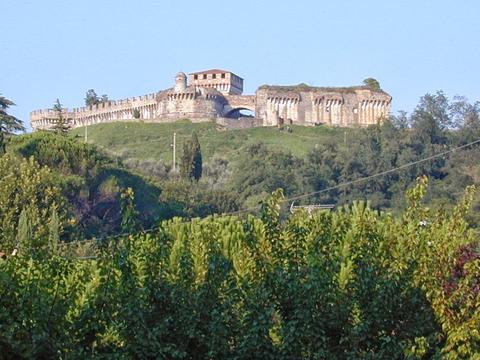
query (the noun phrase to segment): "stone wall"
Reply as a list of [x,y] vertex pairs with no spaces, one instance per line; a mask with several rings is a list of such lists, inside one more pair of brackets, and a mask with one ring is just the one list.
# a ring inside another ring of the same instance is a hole
[[[201,122],[216,119],[219,124],[228,128],[242,128],[256,126],[277,126],[285,124],[291,124],[311,126],[319,124],[325,124],[333,126],[365,126],[376,123],[389,114],[391,101],[391,96],[381,90],[375,90],[365,86],[336,88],[310,87],[306,85],[290,86],[260,86],[254,95],[225,94],[214,87],[201,87],[196,84],[186,85],[186,74],[178,73],[175,79],[175,87],[157,93],[115,101],[109,101],[92,106],[70,109],[64,109],[63,116],[74,127],[125,120],[134,119],[134,112],[138,111],[140,120],[148,122],[169,122],[188,117],[192,122]],[[51,129],[57,120],[58,114],[51,109],[34,111],[29,115],[33,130]],[[255,112],[255,118],[225,119],[234,116],[241,108]],[[210,70],[205,72],[207,77],[218,71],[223,72],[223,70]],[[226,71],[225,80],[231,81],[227,76],[237,76]],[[204,73],[192,73],[191,76]]]
[[367,87],[333,88],[322,88],[302,86],[283,87],[277,86],[263,86],[256,91],[256,116],[262,119],[264,126],[275,126],[285,124],[309,125],[324,124],[335,126],[363,126],[375,124],[390,113],[391,96],[382,91],[377,91]]
[[[128,98],[123,100],[114,101],[110,101],[87,107],[83,107],[71,109],[65,109],[62,116],[68,121],[73,128],[92,124],[112,122],[127,119],[134,119],[133,111],[138,110],[140,114],[140,119],[151,120],[155,119],[157,102],[154,94],[149,94],[144,96]],[[51,128],[57,122],[58,114],[51,108],[46,110],[37,110],[30,113],[30,119],[33,130],[42,130]]]

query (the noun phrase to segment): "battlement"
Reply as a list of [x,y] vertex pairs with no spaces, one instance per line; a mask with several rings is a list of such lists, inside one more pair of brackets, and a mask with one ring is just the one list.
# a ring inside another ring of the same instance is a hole
[[[189,74],[189,84],[185,73],[179,72],[175,77],[174,87],[146,95],[117,100],[110,100],[89,106],[62,109],[62,116],[72,128],[100,123],[135,119],[154,122],[174,121],[183,118],[188,118],[196,122],[217,119],[228,127],[237,128],[232,123],[244,117],[241,110],[248,110],[255,114],[252,121],[252,115],[243,118],[241,127],[251,124],[255,126],[279,126],[283,124],[315,125],[322,124],[337,126],[365,126],[378,123],[389,114],[392,97],[385,92],[364,86],[340,87],[312,87],[305,84],[290,86],[278,86],[264,85],[259,87],[254,95],[241,95],[243,91],[243,79],[228,70],[213,69]],[[30,112],[30,119],[33,130],[47,130],[52,128],[58,120],[59,113],[52,109],[43,109]]]

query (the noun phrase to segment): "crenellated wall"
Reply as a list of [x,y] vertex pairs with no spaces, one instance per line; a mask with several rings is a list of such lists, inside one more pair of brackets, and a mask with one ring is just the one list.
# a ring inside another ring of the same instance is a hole
[[[156,102],[156,94],[150,94],[142,96],[129,98],[116,101],[108,101],[104,103],[100,103],[92,106],[69,109],[65,109],[62,115],[69,123],[72,128],[83,126],[129,119],[134,119],[133,112],[138,109],[140,115],[140,119],[151,120],[155,119],[157,103]],[[48,130],[58,121],[58,114],[51,108],[46,110],[37,110],[30,113],[30,119],[33,130]]]
[[[223,126],[233,128],[248,126],[277,126],[285,124],[294,124],[310,126],[321,124],[336,126],[365,126],[378,123],[390,113],[391,96],[381,90],[375,90],[365,86],[329,88],[303,85],[293,86],[260,86],[254,95],[225,94],[217,89],[209,87],[201,87],[197,84],[187,86],[185,73],[178,73],[175,79],[175,87],[157,93],[115,101],[109,101],[92,106],[70,109],[64,109],[62,115],[73,128],[89,125],[135,119],[134,112],[138,111],[140,120],[154,122],[170,122],[184,118],[197,122],[217,119]],[[51,109],[34,111],[29,115],[33,131],[51,129],[58,120],[58,113]],[[219,119],[238,117],[239,111],[244,109],[255,111],[254,121],[243,119],[241,126],[237,126],[231,121]],[[211,69],[206,74],[213,73]]]

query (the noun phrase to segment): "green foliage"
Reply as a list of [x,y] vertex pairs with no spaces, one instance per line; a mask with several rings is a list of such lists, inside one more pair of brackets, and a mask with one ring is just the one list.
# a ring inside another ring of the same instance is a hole
[[[218,131],[214,122],[194,123],[184,121],[179,121],[172,123],[143,123],[136,121],[132,122],[106,123],[89,126],[88,131],[89,142],[96,144],[101,148],[121,157],[123,161],[130,160],[144,161],[161,160],[166,164],[170,164],[172,157],[172,133],[177,132],[177,150],[180,154],[184,142],[191,140],[192,133],[196,131],[201,147],[204,165],[208,164],[212,158],[223,158],[233,163],[247,148],[260,142],[274,150],[288,149],[293,155],[302,157],[318,144],[328,139],[343,141],[343,129],[324,127],[316,127],[292,126],[294,132],[279,131],[275,128],[265,127],[227,131]],[[71,129],[70,133],[83,138],[83,128]]]
[[[23,122],[15,117],[7,113],[8,108],[13,105],[16,105],[12,101],[0,95],[0,134],[6,134],[4,133],[10,134],[19,131],[25,131],[25,127],[23,126]],[[2,146],[2,142],[0,141],[0,147]],[[1,140],[4,141],[3,137]]]
[[236,201],[236,196],[231,192],[221,189],[212,188],[204,182],[193,182],[185,180],[163,182],[161,185],[162,191],[160,198],[163,208],[162,212],[166,219],[175,216],[180,216],[185,218],[204,217],[217,213],[224,213],[238,210],[238,205]]
[[122,217],[121,224],[121,232],[135,232],[139,230],[139,225],[138,220],[139,214],[135,208],[134,199],[134,192],[132,188],[128,187],[121,193],[121,213]]
[[3,132],[0,132],[0,156],[4,155],[6,151],[5,144],[5,137]]
[[[239,208],[250,208],[256,206],[278,187],[283,188],[286,196],[322,191],[328,188],[420,160],[459,145],[463,145],[480,137],[480,106],[476,103],[471,104],[465,98],[455,98],[451,102],[442,92],[420,98],[418,107],[410,114],[402,113],[377,125],[366,128],[340,128],[292,126],[293,132],[281,131],[271,128],[257,128],[219,132],[211,123],[195,124],[184,122],[168,124],[142,124],[138,123],[102,124],[91,127],[92,140],[121,157],[131,168],[164,181],[168,180],[171,160],[171,135],[175,130],[179,147],[190,139],[192,132],[196,132],[202,145],[202,180],[234,197]],[[471,184],[480,184],[476,159],[480,154],[480,147],[476,145],[463,150],[369,180],[318,194],[302,201],[311,204],[322,203],[349,204],[357,200],[369,201],[373,208],[400,212],[406,205],[402,194],[420,175],[428,175],[431,180],[425,201],[435,208],[450,207],[460,198],[462,189]],[[479,224],[480,195],[476,195],[472,209],[468,216],[474,226]],[[182,214],[182,210],[176,211],[171,207],[164,213],[173,214]]]
[[82,260],[54,256],[41,260],[25,256],[0,260],[0,289],[10,296],[0,296],[0,349],[5,357],[53,358],[148,358],[245,359],[254,358],[283,359],[377,359],[432,358],[465,359],[474,358],[480,350],[478,330],[480,323],[478,279],[480,275],[480,255],[472,233],[467,228],[464,217],[472,197],[472,189],[468,190],[463,201],[452,212],[436,211],[423,207],[422,198],[426,192],[426,179],[422,178],[408,193],[408,207],[401,217],[375,211],[362,202],[330,212],[317,212],[310,216],[300,211],[281,222],[279,213],[283,197],[280,190],[264,203],[261,218],[248,217],[216,216],[184,222],[178,218],[163,222],[156,233],[127,236],[106,245],[96,260]]
[[25,249],[29,250],[30,244],[33,234],[30,218],[31,215],[29,213],[26,209],[22,209],[18,220],[18,224],[16,242],[16,247],[20,247],[23,251]]
[[380,84],[377,79],[372,78],[368,78],[363,80],[363,84],[368,87],[374,90],[381,90],[381,88]]
[[54,208],[52,211],[52,213],[49,225],[49,249],[50,249],[52,253],[57,253],[58,247],[60,242],[60,238],[61,226],[57,210]]
[[85,99],[85,106],[92,106],[97,104],[101,101],[100,100],[94,89],[90,89],[86,92]]
[[190,179],[198,181],[202,175],[202,157],[200,145],[198,139],[197,135],[194,131],[190,140],[185,142],[183,146],[183,153],[181,157],[180,171],[180,175],[185,179]]
[[6,145],[7,139],[6,134],[12,134],[19,131],[26,131],[22,121],[13,116],[8,114],[7,111],[10,106],[15,105],[12,101],[0,95],[0,156],[6,153]]
[[140,119],[140,117],[141,115],[139,110],[138,109],[134,109],[132,115],[133,113],[133,118],[136,119]]
[[285,195],[291,195],[299,190],[299,184],[295,170],[301,164],[300,160],[296,158],[290,153],[270,149],[262,143],[250,146],[241,156],[236,167],[233,172],[232,177],[231,191],[239,194],[240,201],[250,206],[264,199],[272,192],[278,188],[283,188]]
[[64,113],[64,109],[58,98],[57,99],[52,109],[55,113],[56,118],[54,126],[52,128],[53,131],[58,134],[66,134],[69,130],[70,129],[69,120],[65,117]]
[[94,146],[76,141],[70,137],[60,136],[56,134],[47,132],[36,132],[29,134],[15,137],[11,139],[10,143],[11,151],[25,157],[33,156],[41,164],[60,171],[64,175],[78,175],[87,177],[94,176],[101,166],[109,165],[115,163],[112,159]]
[[57,222],[57,229],[59,236],[66,223],[66,205],[54,178],[54,174],[47,168],[41,166],[32,159],[20,159],[7,154],[0,158],[0,205],[0,247],[2,251],[11,252],[15,247],[24,254],[35,252],[51,251],[48,241],[49,235],[49,224],[53,221]]
[[105,93],[100,97],[97,95],[94,89],[89,89],[86,93],[84,100],[85,100],[85,106],[89,107],[100,104],[105,103],[109,101],[108,97]]
[[25,157],[33,156],[41,165],[49,167],[53,173],[52,178],[55,183],[69,202],[69,206],[75,217],[75,222],[67,229],[66,234],[72,237],[83,237],[101,236],[118,232],[121,228],[121,222],[120,189],[131,187],[136,194],[135,205],[141,214],[138,219],[143,227],[151,227],[161,216],[162,205],[158,203],[160,188],[138,175],[123,168],[120,164],[92,145],[81,143],[70,137],[60,135],[49,132],[39,132],[12,138],[9,147],[10,151]]

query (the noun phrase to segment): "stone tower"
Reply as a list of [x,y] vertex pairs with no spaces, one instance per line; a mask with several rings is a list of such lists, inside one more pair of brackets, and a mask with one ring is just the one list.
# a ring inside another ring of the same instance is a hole
[[175,80],[175,86],[174,88],[175,92],[185,92],[185,91],[187,87],[187,77],[185,73],[181,72],[180,72],[176,75]]

